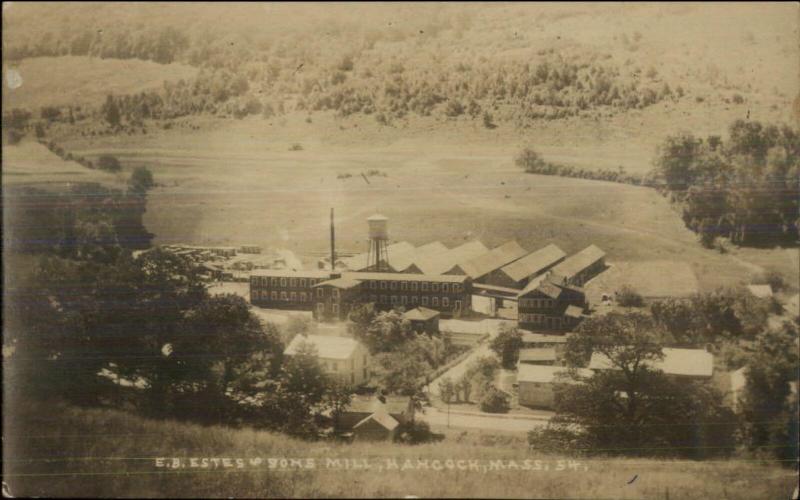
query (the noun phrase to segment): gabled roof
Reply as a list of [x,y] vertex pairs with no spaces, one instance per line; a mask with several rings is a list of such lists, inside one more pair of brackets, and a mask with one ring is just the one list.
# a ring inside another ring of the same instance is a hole
[[430,309],[423,307],[418,307],[403,313],[403,318],[408,320],[421,321],[426,321],[440,315],[438,311]]
[[[569,369],[560,366],[538,365],[523,363],[518,363],[517,382],[552,383],[556,382],[571,383],[577,382],[569,376]],[[581,377],[590,377],[594,374],[591,370],[579,368],[575,372]]]
[[358,428],[371,420],[376,422],[380,425],[386,429],[390,431],[395,429],[400,423],[393,417],[387,413],[383,411],[378,411],[366,417],[352,427],[354,429]]
[[351,278],[357,280],[377,280],[417,282],[425,281],[443,283],[464,283],[468,278],[462,275],[436,275],[414,274],[383,272],[344,272],[343,277]]
[[446,253],[449,249],[442,242],[435,241],[418,247],[412,251],[403,254],[399,256],[393,256],[389,253],[389,262],[391,267],[399,271],[403,271],[412,266],[416,265],[420,272],[425,273],[418,263],[423,262],[440,254]]
[[329,278],[331,273],[330,270],[300,270],[278,269],[259,269],[251,272],[250,276],[269,277],[284,277],[307,278]]
[[539,250],[531,253],[510,264],[503,267],[501,271],[514,281],[519,281],[539,273],[556,264],[566,256],[566,253],[554,244],[551,244]]
[[461,245],[444,252],[421,259],[417,259],[414,264],[423,274],[441,274],[458,264],[465,262],[482,254],[488,251],[487,247],[480,241],[475,240]]
[[[369,254],[366,252],[342,259],[341,259],[348,269],[356,271],[364,269],[369,265],[368,260]],[[414,250],[414,245],[406,241],[403,241],[386,246],[390,264],[392,264],[392,257],[398,254]]]
[[316,348],[318,357],[329,359],[348,359],[353,355],[359,344],[356,340],[352,338],[329,335],[307,335],[297,334],[286,348],[284,352],[285,355],[295,355],[304,343],[313,344]]
[[570,279],[588,267],[606,256],[605,252],[598,247],[592,244],[579,252],[569,257],[551,269],[553,274]]
[[313,287],[330,286],[341,289],[350,289],[358,286],[362,283],[357,280],[349,278],[342,277],[330,280],[329,280],[315,284]]
[[519,361],[523,362],[528,361],[556,361],[556,352],[554,347],[546,347],[544,348],[524,348],[519,350]]
[[474,279],[479,278],[512,262],[523,256],[528,252],[516,242],[512,240],[481,255],[458,265],[467,275]]
[[563,281],[556,278],[550,275],[541,275],[532,280],[522,291],[518,292],[518,297],[522,297],[535,290],[540,292],[556,300],[562,294],[564,290],[569,290],[581,294],[585,294],[584,289],[577,286],[567,284]]
[[[711,377],[713,373],[713,355],[701,349],[662,348],[664,359],[646,362],[651,368],[662,371],[667,374],[674,375],[700,377]],[[589,369],[600,370],[617,369],[606,355],[599,353],[593,353],[589,365]]]

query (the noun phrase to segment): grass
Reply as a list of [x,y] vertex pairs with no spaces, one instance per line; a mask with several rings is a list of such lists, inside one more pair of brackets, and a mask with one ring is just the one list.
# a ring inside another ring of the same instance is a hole
[[[26,59],[9,66],[18,72],[22,79],[22,85],[14,89],[4,87],[3,98],[3,106],[8,108],[25,107],[38,114],[40,107],[51,105],[67,105],[78,106],[102,103],[108,94],[133,94],[162,87],[164,81],[173,81],[192,78],[198,70],[187,65],[175,64],[163,65],[152,62],[133,59],[127,60],[103,59],[80,56],[63,56]],[[4,63],[4,74],[7,69]]]
[[[101,497],[395,497],[410,495],[430,497],[535,498],[785,498],[792,492],[797,475],[772,463],[735,460],[699,462],[691,461],[605,458],[578,460],[575,470],[557,471],[559,461],[570,457],[542,455],[528,449],[520,439],[500,434],[454,432],[436,445],[407,446],[361,443],[350,445],[303,442],[269,432],[190,425],[172,421],[153,421],[112,410],[75,408],[58,404],[16,406],[14,415],[6,415],[4,480],[14,496]],[[393,459],[401,466],[405,460],[480,460],[480,470],[369,470],[328,467],[325,458],[365,459],[375,468]],[[237,469],[192,469],[189,458],[263,458],[265,464]],[[265,459],[270,458],[315,458],[317,467],[312,470],[268,470]],[[549,471],[483,470],[490,460],[516,461],[521,465],[525,459],[542,461]],[[188,467],[173,469],[155,466],[157,457],[183,458]]]

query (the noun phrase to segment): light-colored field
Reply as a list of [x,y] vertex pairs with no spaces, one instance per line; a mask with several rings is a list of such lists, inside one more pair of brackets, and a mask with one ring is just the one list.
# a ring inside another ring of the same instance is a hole
[[[88,156],[106,152],[118,155],[126,167],[149,165],[162,187],[151,192],[145,222],[160,243],[237,244],[244,242],[289,249],[298,254],[328,251],[328,217],[331,206],[336,210],[337,247],[344,252],[366,251],[366,217],[377,211],[389,216],[390,238],[421,244],[438,239],[450,247],[475,238],[492,247],[514,238],[531,251],[553,242],[571,254],[594,242],[606,251],[610,260],[630,262],[671,261],[688,263],[704,290],[746,281],[768,263],[778,267],[790,283],[798,283],[798,250],[768,250],[770,257],[750,264],[750,255],[760,255],[756,249],[728,255],[703,249],[667,201],[651,189],[605,182],[523,174],[513,164],[514,151],[504,144],[438,141],[438,134],[367,145],[360,142],[331,141],[316,127],[304,136],[301,121],[281,124],[253,119],[212,127],[209,123],[196,132],[168,131],[153,137],[88,139],[67,141],[67,149]],[[360,173],[374,168],[388,175],[363,179]],[[288,151],[293,142],[301,142],[303,151]],[[336,179],[341,173],[351,173],[351,179]]]
[[[303,442],[268,432],[189,425],[170,421],[156,422],[111,410],[82,410],[50,404],[46,411],[41,407],[19,408],[12,421],[14,434],[5,437],[4,448],[10,450],[9,459],[4,461],[4,482],[12,496],[147,497],[203,497],[224,495],[232,498],[397,497],[562,498],[788,498],[796,484],[797,473],[768,462],[745,460],[697,461],[601,458],[577,460],[573,468],[560,469],[559,461],[570,457],[545,455],[529,449],[523,439],[499,432],[450,430],[443,442],[418,446],[318,443]],[[231,468],[192,468],[189,458],[222,458],[263,459],[260,466],[247,463],[243,469]],[[541,460],[541,471],[491,468],[489,460],[515,461],[519,467],[526,460]],[[269,469],[269,458],[314,459],[314,469],[292,467]],[[478,470],[434,470],[433,460],[438,460],[437,468],[447,460],[480,460]],[[156,457],[185,459],[186,466],[173,469],[156,466]],[[373,469],[345,467],[344,458],[366,461]],[[385,469],[392,459],[401,467],[409,459],[412,470]],[[428,460],[428,469],[418,465],[417,460]],[[340,459],[339,465],[326,459]]]
[[699,291],[700,286],[690,263],[685,261],[674,261],[658,260],[656,261],[628,262],[608,262],[609,268],[586,284],[587,299],[593,304],[599,304],[603,294],[611,295],[625,285],[631,287],[645,298],[653,299],[671,297],[687,297]]
[[118,187],[124,184],[124,174],[112,174],[99,170],[87,168],[73,161],[67,161],[63,160],[42,145],[32,140],[24,140],[16,145],[3,147],[2,156],[2,181],[4,185],[39,185],[81,182],[97,182]]
[[123,60],[94,58],[79,56],[64,56],[60,57],[45,57],[26,59],[14,64],[3,64],[4,81],[8,80],[8,72],[12,70],[18,73],[21,78],[21,84],[16,89],[4,84],[3,93],[3,108],[27,108],[38,114],[40,107],[50,105],[66,105],[77,106],[102,103],[108,94],[120,95],[137,93],[162,87],[164,81],[173,81],[192,78],[198,70],[188,65],[174,64],[166,65],[134,59]]

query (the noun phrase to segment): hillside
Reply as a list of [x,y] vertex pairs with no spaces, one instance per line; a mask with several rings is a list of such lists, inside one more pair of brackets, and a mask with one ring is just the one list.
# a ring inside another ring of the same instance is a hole
[[[396,497],[411,495],[432,497],[547,498],[787,498],[796,484],[796,474],[772,463],[742,459],[700,462],[669,460],[603,458],[585,459],[538,454],[517,441],[498,440],[497,444],[465,432],[449,430],[443,443],[417,446],[317,443],[303,442],[267,432],[191,425],[168,421],[151,421],[113,410],[81,409],[55,404],[45,408],[34,404],[5,417],[4,477],[9,493],[15,496],[94,497],[205,497],[209,496],[242,497]],[[218,468],[193,468],[189,459],[244,459],[242,468],[224,466],[221,460]],[[448,460],[478,460],[478,470],[432,470],[436,459],[441,466]],[[156,467],[156,458],[181,458],[179,468]],[[288,460],[282,470],[280,459],[298,458],[306,468],[313,458],[314,469],[299,469]],[[524,468],[526,459],[532,468],[539,459],[542,470],[515,470],[508,466],[512,461]],[[386,470],[387,464],[393,460],[401,467],[410,459],[412,470]],[[492,469],[490,461],[502,460],[506,470]],[[375,470],[351,467],[364,461]],[[416,460],[428,460],[428,471]],[[271,471],[269,459],[278,459]],[[354,459],[346,469],[344,458]],[[340,459],[339,464],[329,463],[328,459]]]

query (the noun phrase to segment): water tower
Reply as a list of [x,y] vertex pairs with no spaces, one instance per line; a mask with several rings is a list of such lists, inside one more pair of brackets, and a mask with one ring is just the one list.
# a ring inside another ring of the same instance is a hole
[[388,239],[388,218],[379,214],[375,214],[367,219],[369,230],[368,270],[382,272],[389,271],[388,254],[387,245]]

